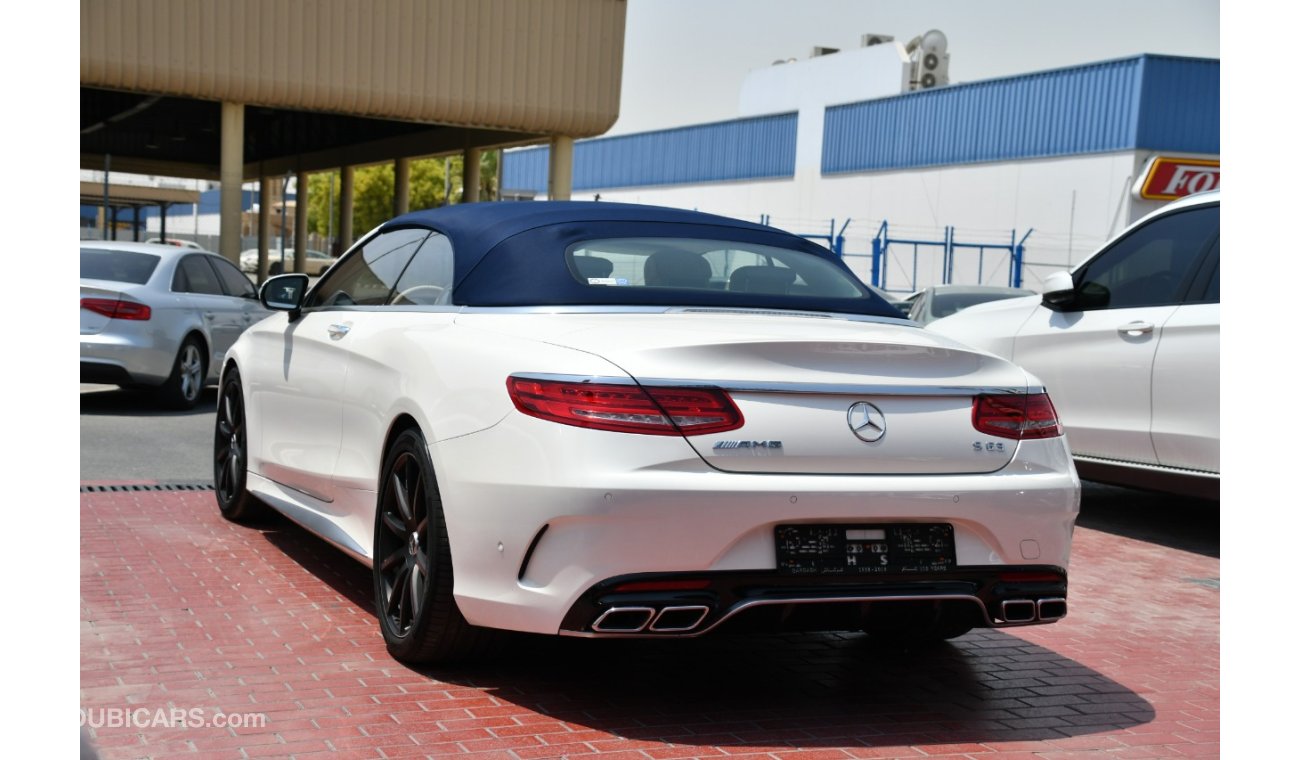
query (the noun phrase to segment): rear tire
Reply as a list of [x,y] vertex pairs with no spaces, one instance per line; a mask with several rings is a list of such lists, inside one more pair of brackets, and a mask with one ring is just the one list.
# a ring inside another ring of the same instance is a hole
[[183,410],[193,409],[202,398],[207,376],[207,359],[202,342],[194,336],[189,336],[182,343],[175,359],[171,374],[158,391],[160,402],[170,409]]
[[266,507],[247,490],[247,436],[242,385],[237,367],[231,366],[225,373],[220,387],[214,435],[214,487],[219,508],[224,518],[235,522],[245,522],[266,516]]
[[465,620],[454,600],[451,555],[440,496],[425,440],[417,429],[401,431],[385,456],[376,511],[373,575],[376,611],[389,653],[398,660],[414,663],[449,663],[472,659],[492,652],[501,640],[502,632],[474,626]]

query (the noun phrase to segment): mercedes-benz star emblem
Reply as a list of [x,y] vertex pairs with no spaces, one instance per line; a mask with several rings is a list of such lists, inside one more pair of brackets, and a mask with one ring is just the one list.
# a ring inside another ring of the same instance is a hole
[[857,402],[848,408],[847,417],[848,425],[856,437],[865,442],[876,442],[883,438],[886,432],[886,425],[884,416],[879,408],[869,402]]

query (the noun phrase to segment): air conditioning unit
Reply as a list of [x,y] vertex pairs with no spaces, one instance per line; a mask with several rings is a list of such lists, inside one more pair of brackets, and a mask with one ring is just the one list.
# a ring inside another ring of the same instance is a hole
[[820,46],[816,46],[812,48],[811,57],[818,57],[833,54],[839,52],[839,48]]
[[885,43],[894,41],[895,37],[891,35],[868,33],[862,35],[861,40],[862,47],[869,47]]
[[910,89],[915,90],[929,89],[947,85],[949,81],[948,72],[949,58],[946,35],[938,30],[930,30],[922,36],[911,41],[907,47],[911,60]]

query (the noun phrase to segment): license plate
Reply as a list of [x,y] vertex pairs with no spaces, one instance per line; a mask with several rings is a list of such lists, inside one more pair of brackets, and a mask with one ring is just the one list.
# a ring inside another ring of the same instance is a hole
[[792,575],[842,575],[929,572],[949,570],[955,567],[955,551],[952,525],[946,524],[914,524],[852,524],[780,525],[775,527],[777,568],[780,573]]

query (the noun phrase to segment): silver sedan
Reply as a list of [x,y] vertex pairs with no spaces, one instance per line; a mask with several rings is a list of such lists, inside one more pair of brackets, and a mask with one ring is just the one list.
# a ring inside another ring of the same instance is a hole
[[98,241],[81,242],[80,301],[81,355],[81,383],[102,383],[155,389],[163,405],[184,410],[197,405],[205,385],[215,381],[225,353],[242,332],[270,313],[257,301],[255,286],[235,265],[210,252],[157,244]]

